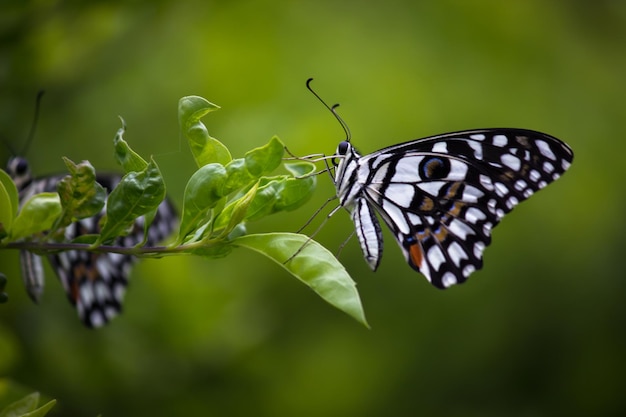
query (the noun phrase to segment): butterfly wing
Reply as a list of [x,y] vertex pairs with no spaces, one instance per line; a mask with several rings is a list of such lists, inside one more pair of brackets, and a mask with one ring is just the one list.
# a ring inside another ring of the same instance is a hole
[[561,141],[543,133],[520,129],[485,129],[452,133],[400,144],[359,158],[359,176],[362,186],[362,196],[381,216],[394,233],[409,265],[423,274],[435,287],[444,288],[465,281],[471,273],[482,267],[482,253],[491,240],[491,231],[505,214],[520,202],[559,177],[571,164],[573,157],[571,149]]
[[[137,258],[127,255],[108,253],[99,254],[83,251],[64,251],[48,257],[67,294],[69,300],[76,308],[82,322],[89,327],[101,327],[121,312],[123,299],[128,282],[129,271]],[[146,246],[154,246],[171,234],[175,228],[177,216],[171,202],[166,199],[160,205],[148,231]],[[37,301],[43,290],[43,273],[37,262],[37,255],[26,252],[21,255],[26,287],[30,297]],[[101,214],[74,222],[65,229],[65,237],[68,241],[82,235],[100,233],[99,222],[105,212],[104,208]],[[114,246],[131,247],[143,242],[144,237],[144,216],[137,219],[130,233],[111,242]],[[47,191],[55,191],[57,183],[62,177],[53,176],[30,181],[21,196],[24,200],[34,194]],[[110,191],[116,186],[120,179],[118,175],[99,175],[96,180],[105,188]]]

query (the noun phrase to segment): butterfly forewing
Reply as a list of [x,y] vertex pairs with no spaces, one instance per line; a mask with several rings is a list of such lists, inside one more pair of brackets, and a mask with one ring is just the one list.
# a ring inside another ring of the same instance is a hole
[[336,185],[341,202],[352,214],[362,248],[370,266],[375,270],[379,259],[372,263],[368,256],[378,248],[383,248],[381,235],[358,233],[358,228],[365,224],[377,225],[377,219],[361,208],[365,204],[372,206],[394,233],[409,265],[423,274],[435,287],[442,288],[465,281],[471,273],[482,267],[482,253],[491,240],[491,231],[514,206],[559,177],[571,164],[573,157],[571,149],[558,139],[542,133],[520,129],[486,129],[452,133],[399,144],[361,157],[352,147],[346,149],[337,169]]

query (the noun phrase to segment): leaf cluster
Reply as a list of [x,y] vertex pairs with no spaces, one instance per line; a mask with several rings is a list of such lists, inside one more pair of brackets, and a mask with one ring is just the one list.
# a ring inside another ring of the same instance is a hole
[[[125,127],[123,122],[114,139],[114,156],[125,172],[120,181],[109,193],[96,181],[95,170],[87,160],[77,164],[64,157],[69,174],[58,182],[57,191],[37,194],[20,203],[16,186],[6,172],[0,170],[0,247],[31,250],[42,254],[63,250],[80,250],[121,253],[144,257],[160,257],[165,255],[185,253],[211,258],[227,256],[235,247],[245,247],[268,257],[311,288],[326,301],[367,325],[355,285],[343,267],[330,252],[306,236],[292,233],[247,234],[247,223],[278,212],[295,210],[308,201],[316,186],[315,165],[306,161],[283,161],[285,146],[276,136],[264,145],[248,151],[242,158],[233,158],[227,147],[209,134],[201,118],[220,107],[199,96],[187,96],[179,101],[178,117],[182,135],[186,138],[198,168],[189,179],[185,188],[178,230],[175,236],[167,246],[145,247],[147,233],[159,206],[166,197],[165,181],[154,158],[146,160],[132,150],[124,139]],[[99,215],[104,208],[99,233],[80,237],[68,242],[64,240],[63,229],[73,222]],[[144,216],[144,242],[132,248],[111,245],[115,239],[128,233],[140,216]],[[284,173],[273,173],[282,166]]]

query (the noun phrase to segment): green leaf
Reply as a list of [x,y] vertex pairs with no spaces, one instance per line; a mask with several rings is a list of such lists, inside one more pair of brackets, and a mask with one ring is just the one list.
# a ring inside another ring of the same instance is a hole
[[280,165],[284,154],[284,144],[276,137],[274,137],[265,145],[247,152],[244,157],[246,167],[251,175],[256,178],[270,173]]
[[225,167],[227,175],[226,181],[224,183],[223,195],[227,195],[233,192],[244,188],[248,186],[256,180],[247,169],[245,159],[241,158],[237,158],[230,161]]
[[114,156],[117,161],[123,168],[126,173],[131,172],[137,172],[145,170],[148,164],[143,158],[131,149],[127,142],[123,139],[123,135],[126,129],[126,125],[123,119],[120,117],[123,126],[118,130],[114,140],[114,149],[115,151]]
[[12,403],[3,409],[0,413],[0,417],[5,417],[22,416],[36,409],[39,399],[40,394],[38,392],[34,392],[24,397],[17,401]]
[[299,179],[285,176],[270,178],[262,178],[260,186],[255,197],[248,210],[246,220],[253,221],[257,220],[268,215],[283,211],[290,211],[299,207],[309,200],[315,188],[316,177],[310,177]]
[[204,124],[200,120],[203,116],[220,108],[216,105],[199,96],[188,96],[180,99],[178,109],[178,113],[179,123],[183,134],[188,141],[190,147],[196,163],[200,167],[210,163],[219,163],[223,165],[228,164],[232,158],[229,151],[221,142],[209,136],[208,132]]
[[285,182],[279,193],[275,206],[275,211],[291,211],[300,207],[310,199],[316,186],[316,177],[299,178],[288,178]]
[[39,392],[34,392],[9,405],[0,411],[0,417],[44,417],[50,409],[56,404],[56,400],[52,400],[37,409],[39,401]]
[[247,212],[246,220],[255,221],[275,212],[275,205],[278,198],[278,195],[284,184],[286,177],[278,177],[278,179],[266,179],[264,178],[260,180],[260,185],[253,200],[250,205]]
[[265,145],[247,152],[244,158],[233,159],[226,165],[227,179],[224,185],[224,196],[241,189],[249,187],[251,183],[255,181],[263,175],[268,174],[274,170],[280,165],[284,151],[284,146],[278,138],[274,137]]
[[56,400],[51,400],[37,409],[37,404],[39,404],[39,392],[34,392],[19,400],[6,406],[0,413],[0,417],[44,417],[56,403]]
[[183,207],[179,231],[178,244],[190,233],[198,228],[205,222],[210,220],[210,215],[209,211],[223,198],[222,192],[226,178],[226,169],[220,164],[216,163],[212,163],[204,166],[197,170],[188,181],[185,189]]
[[311,176],[313,175],[317,168],[315,164],[307,161],[293,161],[284,163],[284,167],[295,177],[300,178]]
[[218,237],[223,237],[231,233],[231,231],[246,218],[247,210],[254,198],[258,189],[258,183],[256,183],[245,195],[227,205],[215,220],[214,231],[219,233]]
[[41,193],[33,196],[25,202],[13,223],[10,233],[11,238],[15,240],[35,234],[50,229],[61,214],[62,210],[60,199],[58,193]]
[[23,415],[23,417],[42,417],[46,415],[52,408],[56,403],[56,399],[53,399],[48,402],[35,410],[29,413]]
[[101,244],[121,235],[132,226],[137,218],[150,212],[156,210],[165,197],[165,184],[155,160],[151,159],[145,170],[138,172],[130,172],[124,176],[120,182],[110,194],[107,202],[106,219],[101,231],[101,235],[96,244]]
[[4,171],[0,169],[0,222],[4,231],[8,232],[18,211],[18,204],[19,198],[17,189],[11,177]]
[[[316,292],[321,297],[330,304],[351,316],[363,325],[368,326],[357,290],[356,285],[339,261],[326,249],[318,243],[304,235],[289,233],[250,234],[232,240],[233,245],[249,248],[266,256],[274,261]],[[295,257],[291,258],[299,249],[300,251]]]
[[95,170],[87,160],[77,164],[65,157],[63,159],[70,173],[57,184],[57,189],[63,209],[63,213],[58,222],[57,227],[64,227],[70,224],[75,219],[81,219],[94,216],[100,212],[105,204],[106,196],[106,192],[104,188],[96,182],[96,177]]

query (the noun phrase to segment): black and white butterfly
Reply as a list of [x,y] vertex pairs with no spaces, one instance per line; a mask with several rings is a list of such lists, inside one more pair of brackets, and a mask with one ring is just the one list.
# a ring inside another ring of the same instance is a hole
[[[127,287],[130,270],[136,258],[132,256],[112,253],[99,254],[82,251],[65,251],[48,256],[51,264],[62,284],[69,300],[75,307],[82,322],[89,327],[101,327],[121,312],[123,299]],[[63,176],[52,176],[36,179],[32,177],[27,159],[15,157],[8,161],[7,171],[14,181],[19,192],[20,205],[35,194],[45,192],[56,192],[56,186]],[[44,277],[41,257],[31,252],[22,251],[20,255],[23,277],[28,294],[37,303],[43,294]],[[153,246],[166,238],[174,231],[177,221],[176,212],[170,201],[166,199],[160,204],[156,215],[148,230],[146,246]],[[81,235],[99,233],[100,229],[99,222],[105,212],[106,206],[99,215],[74,222],[65,229],[65,238],[68,242]],[[137,219],[130,233],[110,243],[116,246],[131,247],[141,243],[144,238],[144,216]],[[114,174],[96,176],[96,181],[109,192],[119,183],[121,176]]]
[[[82,322],[89,327],[99,327],[104,325],[121,312],[123,299],[128,283],[128,275],[136,257],[113,253],[98,254],[82,251],[65,251],[48,256],[52,266],[61,281],[69,300],[75,307]],[[177,225],[176,211],[169,200],[165,199],[159,206],[144,242],[144,216],[138,217],[128,234],[115,240],[111,244],[116,246],[131,247],[143,242],[147,246],[154,246],[172,233]],[[32,176],[28,161],[22,157],[14,157],[9,160],[6,171],[13,180],[19,193],[20,206],[35,194],[46,192],[56,192],[57,185],[64,175],[54,175],[36,179]],[[27,292],[32,300],[37,303],[43,295],[44,283],[44,275],[41,257],[26,250],[20,252],[20,260],[23,279]],[[85,234],[96,234],[100,232],[100,221],[106,210],[106,205],[98,215],[76,221],[64,229],[65,240],[70,241]],[[120,182],[121,176],[117,174],[98,174],[96,180],[108,193]],[[37,96],[33,123],[24,148],[28,148],[33,138],[38,119],[40,104],[43,93],[42,89]]]
[[421,273],[437,288],[446,288],[465,281],[471,273],[481,268],[483,251],[491,243],[491,231],[503,217],[519,203],[561,176],[573,162],[573,151],[561,140],[546,134],[530,130],[510,128],[497,128],[462,131],[424,138],[388,147],[367,155],[360,155],[350,142],[350,138],[340,143],[333,160],[335,167],[334,183],[340,203],[351,215],[365,259],[372,270],[376,270],[382,257],[383,243],[380,225],[375,213],[379,215],[394,234],[408,264]]

